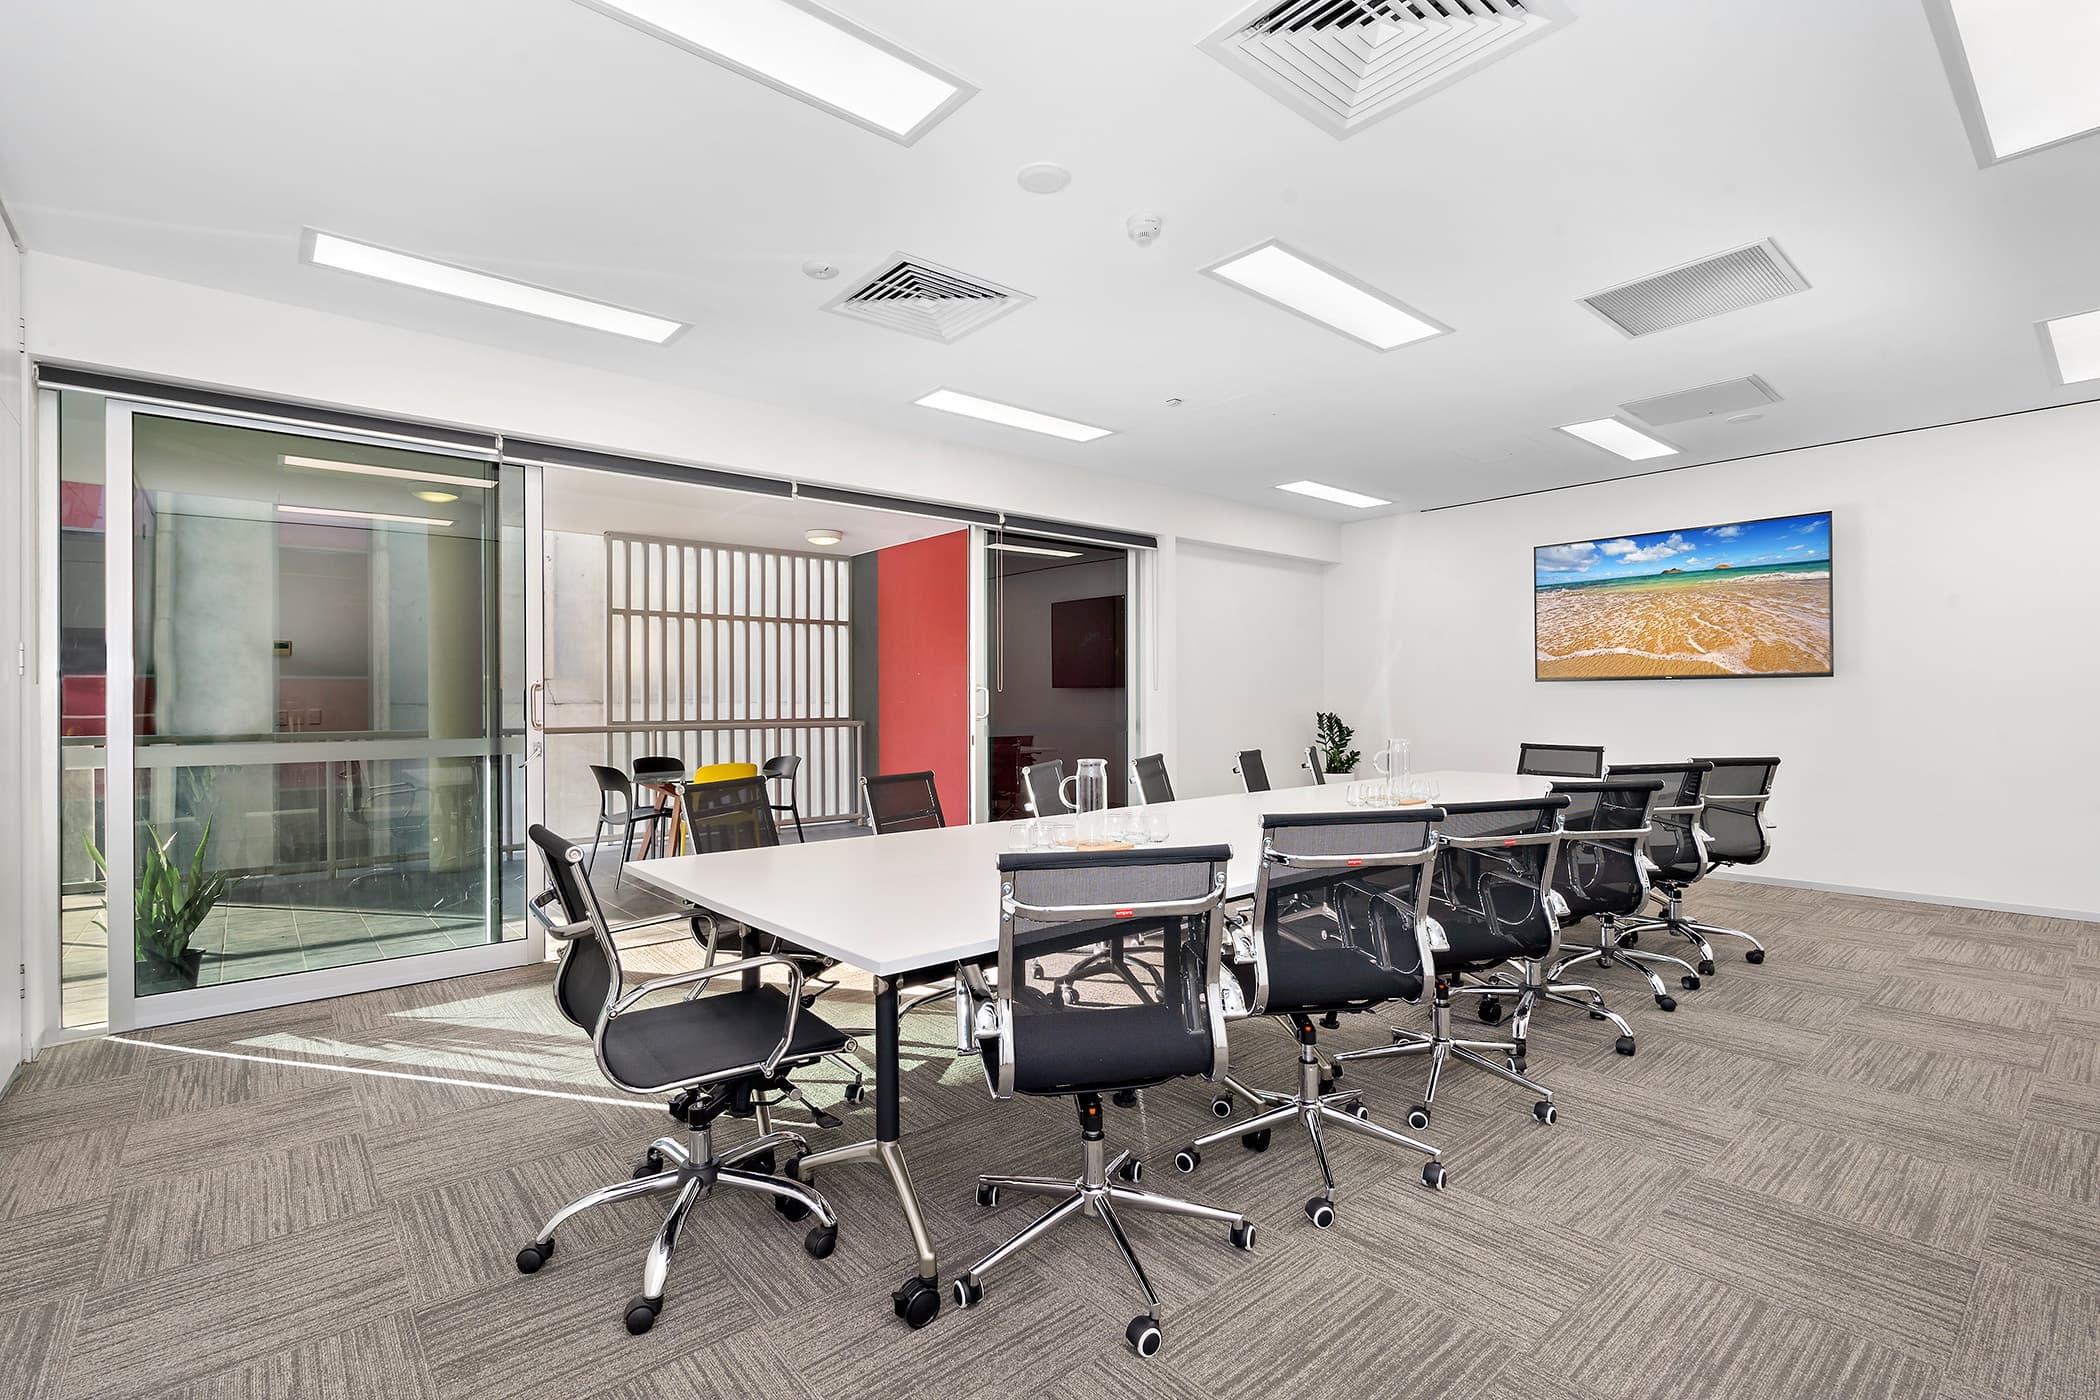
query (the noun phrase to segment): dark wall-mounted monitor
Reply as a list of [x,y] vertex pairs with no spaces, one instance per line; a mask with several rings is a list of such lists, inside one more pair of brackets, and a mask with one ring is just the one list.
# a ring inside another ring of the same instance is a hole
[[1109,688],[1125,686],[1125,598],[1122,594],[1057,602],[1051,606],[1052,688]]
[[1535,678],[1541,681],[1831,676],[1833,670],[1831,514],[1822,512],[1540,546],[1534,549]]

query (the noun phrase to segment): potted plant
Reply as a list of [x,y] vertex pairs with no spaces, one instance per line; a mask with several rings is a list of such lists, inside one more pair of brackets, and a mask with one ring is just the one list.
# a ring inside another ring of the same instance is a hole
[[1346,775],[1352,773],[1361,759],[1361,753],[1351,746],[1355,731],[1332,712],[1316,712],[1316,746],[1328,775]]
[[[174,835],[161,839],[149,824],[145,826],[149,840],[143,852],[135,909],[135,995],[143,996],[196,987],[203,953],[190,942],[227,887],[225,876],[203,870],[211,823],[207,820],[186,871],[170,857]],[[86,848],[107,882],[110,873],[103,855],[84,834]]]

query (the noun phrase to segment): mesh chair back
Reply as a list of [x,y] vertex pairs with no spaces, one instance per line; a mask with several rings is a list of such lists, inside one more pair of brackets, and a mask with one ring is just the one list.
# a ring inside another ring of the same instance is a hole
[[935,774],[931,771],[871,776],[863,777],[863,795],[871,826],[876,834],[939,828],[945,825],[939,801]]
[[585,1030],[594,1030],[604,1010],[620,995],[622,980],[618,954],[582,863],[582,851],[572,842],[540,824],[532,824],[527,835],[541,852],[562,922],[587,925],[589,929],[564,944],[554,983],[556,1003],[565,1019]]
[[1646,852],[1662,880],[1685,883],[1700,878],[1706,870],[1705,839],[1700,823],[1705,779],[1714,765],[1703,760],[1678,763],[1614,765],[1607,768],[1606,781],[1637,778],[1658,778],[1664,784],[1651,809],[1651,831]]
[[1708,860],[1733,864],[1755,864],[1769,854],[1769,838],[1762,820],[1763,800],[1769,796],[1780,759],[1770,757],[1728,757],[1702,760],[1713,765],[1703,784],[1704,809],[1702,816]]
[[768,791],[763,778],[751,777],[704,783],[688,783],[683,790],[687,853],[698,854],[776,846],[779,842]]
[[1142,800],[1147,805],[1171,802],[1175,799],[1163,753],[1138,757],[1134,762],[1133,769]]
[[1604,749],[1600,746],[1589,746],[1522,743],[1516,772],[1520,774],[1591,780],[1600,779],[1604,773]]
[[1070,815],[1074,809],[1064,801],[1061,789],[1065,774],[1061,760],[1051,760],[1023,767],[1022,778],[1028,809],[1038,817]]
[[985,1047],[986,1067],[997,1092],[1061,1093],[1140,1085],[1184,1074],[1213,1075],[1224,1071],[1225,1041],[1217,988],[1221,955],[1223,886],[1230,848],[1206,846],[1109,852],[1010,853],[999,860],[1002,905],[997,986],[1009,1031]]
[[1236,769],[1243,781],[1244,789],[1249,793],[1270,791],[1271,787],[1266,771],[1262,753],[1259,749],[1242,751],[1237,756]]
[[1402,996],[1418,996],[1423,968],[1417,929],[1434,866],[1434,830],[1443,810],[1427,807],[1340,813],[1267,814],[1263,817],[1264,849],[1254,902],[1258,929],[1254,963],[1239,970],[1250,1014],[1286,1014],[1370,1006]]
[[683,759],[676,756],[655,755],[641,757],[634,760],[632,766],[633,775],[638,780],[660,781],[667,779],[684,779],[687,772]]
[[1326,772],[1323,758],[1318,746],[1308,746],[1306,750],[1306,767],[1312,772],[1314,785],[1326,785]]
[[1562,814],[1564,835],[1554,867],[1553,888],[1568,905],[1563,923],[1572,923],[1597,914],[1628,915],[1640,912],[1650,888],[1640,860],[1650,820],[1649,811],[1665,784],[1657,778],[1624,779],[1611,782],[1555,783],[1550,792],[1570,799]]
[[1457,964],[1550,956],[1556,943],[1558,924],[1546,899],[1556,853],[1556,840],[1525,840],[1554,833],[1568,797],[1551,796],[1512,802],[1450,804],[1437,828],[1439,843],[1430,913],[1443,925]]

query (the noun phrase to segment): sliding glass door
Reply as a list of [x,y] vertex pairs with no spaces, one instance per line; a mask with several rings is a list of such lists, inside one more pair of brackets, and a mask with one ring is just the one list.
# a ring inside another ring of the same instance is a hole
[[531,956],[518,855],[528,812],[523,692],[537,550],[527,518],[526,469],[383,438],[344,437],[69,392],[44,398],[60,421],[60,853],[64,1025],[150,1025],[520,962]]

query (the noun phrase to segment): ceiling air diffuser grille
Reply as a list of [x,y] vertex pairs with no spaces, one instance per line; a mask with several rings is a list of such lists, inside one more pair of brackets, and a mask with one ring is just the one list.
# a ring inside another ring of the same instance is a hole
[[1562,0],[1282,0],[1266,0],[1242,12],[1203,42],[1203,49],[1342,139],[1573,19]]
[[998,317],[1029,303],[1031,296],[924,261],[899,254],[825,306],[825,310],[942,343],[950,343],[977,330]]
[[1803,290],[1809,285],[1770,239],[1583,298],[1582,302],[1632,338],[1739,310]]

